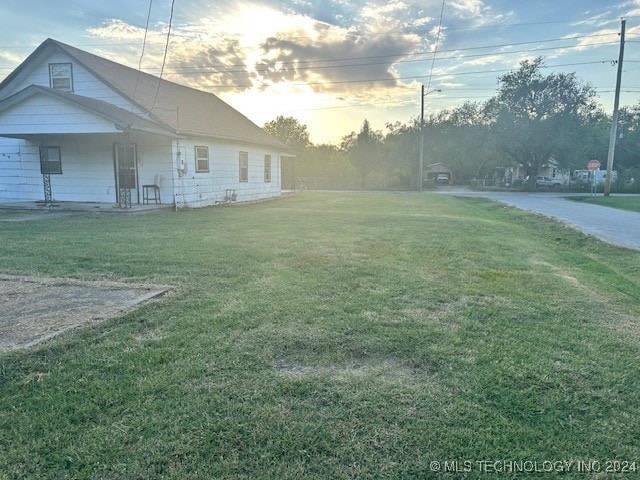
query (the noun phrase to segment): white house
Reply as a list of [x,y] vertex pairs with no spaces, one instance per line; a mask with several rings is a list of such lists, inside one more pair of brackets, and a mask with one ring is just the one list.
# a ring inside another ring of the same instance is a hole
[[[497,169],[495,170],[496,183],[500,185],[512,186],[526,179],[527,173],[526,168],[522,165],[515,165]],[[542,165],[537,173],[538,176],[544,176],[556,181],[560,184],[565,185],[569,185],[570,176],[570,172],[560,168],[558,162],[552,158],[547,161],[547,163]]]
[[[574,170],[573,175],[573,180],[577,183],[581,183],[587,185],[597,184],[601,184],[606,181],[607,169],[599,169],[594,171],[588,170]],[[613,170],[612,172],[612,182],[617,182],[617,171]]]
[[48,38],[28,58],[0,83],[0,201],[68,201],[116,203],[125,207],[145,201],[145,197],[181,208],[211,205],[224,200],[233,192],[238,202],[281,196],[281,159],[292,153],[287,147],[213,94],[166,81]]

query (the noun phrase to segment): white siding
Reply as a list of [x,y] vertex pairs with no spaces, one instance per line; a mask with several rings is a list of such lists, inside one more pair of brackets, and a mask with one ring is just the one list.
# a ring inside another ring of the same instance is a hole
[[[178,148],[185,160],[186,173],[180,173],[175,180],[175,201],[178,208],[207,206],[223,200],[227,189],[236,189],[238,202],[251,201],[281,196],[280,176],[280,156],[278,151],[270,150],[266,147],[250,146],[235,144],[214,142],[210,139],[190,139],[177,141],[178,147],[174,147],[174,164],[177,173],[179,167],[177,163],[177,154]],[[195,156],[195,145],[209,147],[209,172],[196,173]],[[239,151],[246,151],[249,155],[249,182],[239,182]],[[270,182],[264,182],[264,159],[265,153],[271,155],[272,173]]]
[[[172,159],[172,140],[170,139],[152,135],[138,134],[130,138],[131,142],[136,144],[137,152],[139,202],[142,203],[142,190],[141,186],[147,184],[153,184],[156,175],[160,175],[160,190],[161,200],[163,204],[171,204],[174,202],[173,187],[173,179],[174,173]],[[132,194],[132,200],[135,201],[135,195]]]
[[[51,174],[52,195],[55,201],[70,201],[115,203],[117,199],[113,148],[114,142],[123,141],[122,136],[112,135],[84,135],[80,136],[60,135],[51,135],[46,137],[46,143],[50,146],[60,146],[61,152],[62,174]],[[0,165],[2,173],[0,177],[0,200],[9,201],[32,201],[43,200],[44,194],[42,177],[40,173],[39,152],[38,144],[18,140],[0,139]],[[162,203],[173,203],[172,174],[170,161],[172,141],[149,135],[140,135],[130,137],[129,141],[136,144],[138,155],[138,173],[139,185],[152,183],[156,174],[162,175],[160,187]],[[132,203],[142,203],[142,191],[140,186],[137,191],[132,191]]]
[[2,92],[2,97],[6,97],[16,93],[31,85],[50,87],[49,68],[49,63],[71,63],[73,72],[73,93],[80,95],[105,101],[119,107],[138,114],[142,113],[137,109],[127,100],[94,76],[70,57],[60,52],[52,55],[45,60],[32,71],[22,82],[17,84],[10,90]]
[[67,104],[60,100],[43,95],[35,95],[4,111],[0,117],[0,133],[9,135],[14,134],[67,133],[114,133],[118,131],[113,124],[96,115],[87,112],[77,107]]
[[39,152],[38,148],[28,144],[26,141],[0,138],[0,200],[7,201],[34,200],[43,198],[42,177],[40,173]]
[[[113,124],[81,109],[44,95],[35,95],[0,114],[0,134],[40,134],[30,141],[5,139],[0,138],[0,200],[42,200],[44,196],[38,146],[41,142],[61,148],[62,174],[51,176],[53,198],[57,201],[116,202],[113,143],[123,140],[124,134],[118,133]],[[138,185],[152,184],[156,174],[162,177],[160,186],[162,203],[175,203],[179,207],[198,207],[212,205],[224,199],[226,189],[236,189],[238,202],[249,201],[281,196],[281,152],[265,147],[220,142],[204,138],[173,140],[154,135],[132,134],[128,141],[136,144],[138,157]],[[136,113],[141,113],[128,101],[65,54],[57,52],[42,61],[21,81],[1,93],[3,99],[31,85],[50,87],[49,63],[71,63],[73,71],[73,93],[101,100]],[[209,147],[210,172],[195,173],[195,145]],[[248,151],[249,167],[249,182],[239,182],[239,151]],[[271,155],[271,182],[264,182],[264,154]],[[186,173],[179,169],[177,151],[184,153]],[[140,186],[137,192],[132,192],[132,202],[142,201],[142,192]]]
[[51,175],[52,192],[54,200],[61,201],[115,202],[115,177],[113,163],[113,149],[108,136],[93,135],[88,137],[52,137],[48,138],[47,144],[51,146],[59,146],[61,150],[62,174],[58,175]]

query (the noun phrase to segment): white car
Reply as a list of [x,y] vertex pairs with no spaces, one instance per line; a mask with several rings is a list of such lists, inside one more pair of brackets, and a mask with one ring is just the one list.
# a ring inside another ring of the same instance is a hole
[[441,183],[448,184],[450,180],[448,174],[444,173],[441,173],[437,175],[436,179],[436,183]]
[[536,179],[536,184],[535,182],[536,187],[550,187],[552,188],[563,185],[561,181],[544,176],[538,176]]

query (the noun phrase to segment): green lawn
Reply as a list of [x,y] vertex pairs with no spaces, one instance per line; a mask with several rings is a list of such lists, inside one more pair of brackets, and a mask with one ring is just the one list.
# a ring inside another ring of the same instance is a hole
[[[640,462],[640,253],[609,246],[542,217],[480,199],[415,194],[307,193],[263,204],[127,217],[88,214],[62,218],[0,224],[0,273],[123,280],[174,285],[173,292],[121,317],[61,336],[31,351],[0,354],[0,479],[26,478],[121,479],[366,479],[483,478],[480,461],[546,462],[597,461],[604,472],[607,461]],[[554,478],[553,474],[488,474],[485,478]],[[444,474],[445,462],[455,461],[465,473]],[[576,464],[564,478],[596,478],[578,471]]]
[[606,197],[600,194],[596,196],[572,197],[567,197],[572,200],[615,208],[625,210],[640,212],[640,195],[634,196],[612,196]]

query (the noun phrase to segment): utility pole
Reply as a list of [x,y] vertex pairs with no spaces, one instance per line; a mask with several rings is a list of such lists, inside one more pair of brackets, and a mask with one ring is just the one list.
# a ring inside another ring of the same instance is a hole
[[424,85],[421,85],[421,105],[420,128],[420,148],[419,152],[418,173],[418,192],[422,192],[423,186],[423,166],[424,160],[423,156],[424,152],[424,111],[425,97],[431,93],[436,92],[441,92],[441,89],[434,89],[429,91],[425,93]]
[[622,68],[623,64],[625,36],[626,20],[621,19],[620,45],[615,93],[614,98],[614,105],[612,117],[612,121],[608,154],[607,161],[607,169],[604,192],[604,196],[609,196],[611,187],[612,172],[617,135],[619,100],[621,85]]
[[425,96],[424,89],[424,85],[421,85],[421,106],[420,129],[420,142],[419,157],[418,180],[418,192],[422,192],[423,186],[423,170],[424,136],[424,100]]

